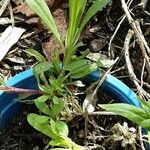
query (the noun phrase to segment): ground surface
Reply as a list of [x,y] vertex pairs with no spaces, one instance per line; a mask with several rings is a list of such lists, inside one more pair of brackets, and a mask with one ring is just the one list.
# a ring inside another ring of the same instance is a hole
[[[115,31],[125,13],[121,6],[121,1],[114,1],[110,4],[102,11],[98,13],[88,24],[82,34],[82,39],[86,46],[81,50],[88,48],[94,53],[99,53],[104,55],[111,59],[119,58],[118,62],[115,65],[112,70],[112,74],[121,80],[131,88],[138,94],[140,93],[137,86],[135,85],[134,78],[130,78],[129,74],[131,74],[127,68],[128,64],[125,60],[124,51],[123,47],[125,43],[125,38],[129,29],[133,29],[129,24],[128,19],[124,19],[111,43],[110,42]],[[46,56],[51,62],[53,58],[52,52],[57,44],[55,40],[52,36],[42,24],[39,18],[24,4],[19,1],[12,1],[10,7],[12,8],[15,21],[15,26],[23,28],[26,30],[22,37],[10,50],[8,54],[4,57],[0,63],[0,72],[6,79],[11,76],[15,75],[17,73],[30,68],[36,63],[34,58],[29,58],[25,51],[29,48],[34,48],[42,54]],[[128,127],[133,127],[137,129],[135,125],[128,121],[120,117],[112,116],[90,116],[89,119],[88,130],[88,140],[84,143],[84,118],[80,117],[76,117],[73,121],[69,123],[70,131],[70,137],[79,144],[83,145],[87,144],[95,149],[103,149],[99,146],[103,146],[107,150],[134,149],[130,144],[126,148],[121,146],[123,140],[115,141],[112,139],[113,131],[111,128],[120,122],[122,129],[123,127],[123,121],[128,122]],[[27,113],[33,110],[34,106],[28,105],[23,107],[23,109],[17,117],[6,129],[5,133],[2,133],[0,137],[0,149],[3,150],[44,150],[48,149],[48,139],[28,125],[26,118]],[[150,62],[147,62],[138,43],[135,35],[131,41],[129,49],[131,63],[132,63],[136,77],[140,86],[142,85],[142,89],[147,92],[141,95],[149,100],[150,82],[150,78],[147,64]],[[144,9],[140,3],[144,1],[133,0],[130,7],[133,19],[139,22],[143,35],[149,46],[150,46],[150,1],[148,1]],[[47,2],[52,11],[58,26],[59,31],[61,31],[62,36],[65,36],[67,25],[67,19],[68,6],[67,1],[53,0],[47,0]],[[106,103],[115,100],[99,91],[99,103]],[[139,140],[138,130],[136,130],[136,149],[138,150],[142,149]],[[10,9],[6,8],[1,17],[9,17]],[[7,24],[1,25],[0,23],[0,33],[3,33],[7,26]],[[59,49],[60,54],[63,52]]]

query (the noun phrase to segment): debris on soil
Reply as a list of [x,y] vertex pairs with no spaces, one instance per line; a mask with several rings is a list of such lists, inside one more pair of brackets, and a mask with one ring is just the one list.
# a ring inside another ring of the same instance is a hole
[[[82,37],[84,45],[81,49],[82,50],[90,49],[91,53],[94,53],[93,56],[99,53],[99,55],[112,59],[119,57],[119,60],[114,67],[112,71],[112,74],[122,81],[136,92],[139,94],[139,92],[134,84],[133,79],[130,75],[127,69],[124,54],[124,49],[123,49],[125,38],[129,29],[132,29],[126,17],[120,1],[113,0],[103,11],[98,13],[88,24],[82,34]],[[29,57],[26,52],[28,48],[32,48],[45,55],[48,60],[52,61],[54,48],[58,48],[59,53],[61,54],[62,50],[52,34],[48,32],[46,28],[42,23],[37,15],[27,7],[23,0],[15,1],[17,0],[12,0],[11,3],[16,28],[23,28],[26,30],[17,43],[15,42],[5,57],[1,55],[2,59],[0,62],[0,75],[2,74],[6,79],[20,72],[33,67],[37,62],[33,57]],[[121,117],[108,115],[106,116],[98,115],[89,116],[88,129],[88,135],[86,141],[84,135],[84,118],[81,116],[77,116],[68,124],[70,129],[70,137],[76,143],[89,146],[92,150],[97,149],[103,149],[103,147],[108,150],[120,150],[131,149],[142,150],[139,140],[138,132],[135,125]],[[36,109],[31,106],[26,106],[26,104],[20,113],[5,130],[5,133],[1,133],[0,142],[0,150],[26,150],[27,148],[30,150],[46,150],[50,148],[48,145],[48,139],[44,136],[35,130],[27,123],[26,118],[27,114]],[[150,77],[145,60],[140,47],[137,43],[138,40],[134,37],[131,41],[129,49],[130,57],[134,72],[137,78],[137,81],[141,87],[146,91],[146,95],[149,99],[150,87]],[[129,1],[128,6],[134,20],[139,22],[140,28],[148,45],[146,46],[150,47],[150,39],[149,41],[150,33],[150,1],[147,1],[147,4],[144,8],[142,4],[143,0],[134,1]],[[61,34],[62,38],[65,38],[67,26],[67,20],[68,6],[66,0],[46,0],[53,13],[58,29]],[[6,5],[6,10],[0,16],[0,34],[2,35],[5,30],[12,21],[10,17],[10,11]],[[103,93],[103,91],[98,92],[99,103],[110,103],[115,101],[112,98]],[[125,133],[132,136],[130,139],[125,137]],[[130,133],[130,127],[134,127],[135,131]],[[124,122],[128,123],[124,127]],[[2,6],[1,1],[0,4]]]
[[9,26],[3,33],[0,38],[0,45],[1,49],[0,53],[1,53],[0,57],[0,61],[3,59],[11,47],[18,41],[21,36],[25,31],[23,28],[20,28]]

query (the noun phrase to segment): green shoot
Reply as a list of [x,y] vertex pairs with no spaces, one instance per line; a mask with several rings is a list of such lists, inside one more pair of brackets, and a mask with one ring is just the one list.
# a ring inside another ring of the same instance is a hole
[[[83,87],[82,81],[80,79],[86,76],[90,73],[98,68],[97,63],[93,62],[86,58],[89,52],[90,51],[86,51],[80,56],[75,55],[78,47],[82,46],[82,42],[79,40],[81,32],[86,24],[97,12],[102,10],[103,6],[104,8],[109,1],[110,0],[94,0],[90,8],[86,11],[87,0],[69,0],[69,19],[67,33],[64,44],[62,41],[61,37],[58,31],[54,20],[52,14],[44,0],[25,0],[29,6],[41,19],[48,27],[54,35],[59,42],[61,49],[63,49],[64,58],[63,63],[61,68],[60,66],[59,55],[56,48],[54,55],[54,59],[52,63],[48,62],[42,55],[37,52],[31,49],[29,49],[28,53],[36,58],[40,62],[33,69],[34,74],[37,80],[39,89],[43,95],[34,100],[36,106],[42,114],[40,115],[30,113],[27,118],[29,123],[36,129],[51,138],[50,145],[55,147],[56,146],[62,148],[53,148],[55,149],[59,149],[80,150],[82,147],[74,143],[68,136],[68,127],[64,122],[60,121],[64,116],[68,116],[69,119],[72,118],[71,110],[75,110],[82,113],[82,109],[78,102],[76,97],[72,92],[74,91],[68,87],[75,86]],[[69,103],[71,103],[71,109],[69,107]],[[74,99],[71,102],[70,99]]]

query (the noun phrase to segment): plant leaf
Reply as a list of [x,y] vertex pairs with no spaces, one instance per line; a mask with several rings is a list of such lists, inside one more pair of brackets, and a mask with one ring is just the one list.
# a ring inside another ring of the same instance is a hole
[[145,109],[147,113],[147,116],[148,114],[150,118],[150,102],[142,99],[140,98],[138,99],[142,105],[143,109]]
[[69,24],[67,36],[67,46],[68,44],[70,45],[66,47],[71,47],[69,46],[74,44],[74,38],[77,28],[78,30],[78,25],[80,24],[81,18],[83,14],[87,1],[87,0],[82,1],[76,0],[69,0]]
[[46,95],[42,95],[44,96],[41,96],[35,100],[35,104],[36,106],[39,110],[40,111],[44,113],[45,114],[50,116],[51,114],[50,109],[46,103],[44,102],[50,97]]
[[37,130],[48,136],[52,138],[56,137],[57,138],[56,134],[54,134],[54,132],[52,130],[50,125],[49,124],[49,120],[50,118],[46,116],[42,115],[38,115],[33,113],[29,113],[31,114],[28,114],[27,119],[30,125],[32,126]]
[[97,12],[102,10],[110,1],[111,0],[95,0],[95,2],[93,4],[88,10],[85,15],[83,19],[80,27],[79,32],[81,32],[83,28],[86,24]]
[[69,132],[68,129],[68,127],[66,123],[62,121],[56,121],[56,128],[58,129],[59,133],[59,135],[67,137]]
[[49,9],[45,1],[43,0],[26,0],[27,3],[32,10],[37,14],[38,14],[38,15],[42,20],[49,28],[55,36],[60,42],[61,43],[62,43],[59,32],[58,32],[55,22]]
[[81,68],[90,63],[90,61],[85,59],[80,60],[76,61],[75,61],[69,64],[65,67],[65,69],[71,71],[69,72],[75,71]]
[[60,72],[61,74],[60,64],[59,66],[60,63],[58,50],[56,48],[54,51],[54,57],[53,64],[54,68],[59,76]]
[[40,79],[39,75],[42,74],[44,74],[44,72],[50,70],[50,68],[53,68],[52,64],[50,64],[50,63],[46,61],[47,62],[40,63],[36,65],[33,69],[34,76],[35,76],[38,82],[38,85],[40,83]]
[[[64,66],[65,66],[69,63],[72,56],[75,52],[78,46],[76,48],[76,43],[78,40],[79,39],[75,38],[77,36],[75,36],[80,24],[82,19],[81,19],[83,15],[87,1],[88,0],[69,0],[69,23],[67,33],[65,44],[66,46],[66,50],[64,56],[65,57],[64,62]],[[80,36],[80,33],[79,34]]]
[[78,57],[81,59],[83,59],[89,55],[90,51],[90,49],[86,49],[86,51],[81,52],[82,55]]
[[128,119],[132,121],[133,122],[138,123],[136,124],[140,125],[140,123],[148,117],[145,111],[141,108],[139,108],[135,106],[127,104],[123,104],[118,103],[114,104],[99,104],[98,106],[108,111],[114,112],[115,113]]
[[43,95],[39,97],[34,101],[43,102],[47,101],[50,96],[48,95]]
[[[58,135],[58,131],[57,130],[55,121],[52,119],[51,118],[50,123],[51,129],[53,132],[54,133],[57,135]],[[54,139],[55,139],[55,138],[54,137]]]
[[150,119],[146,119],[142,121],[139,125],[144,128],[148,130],[149,132],[150,130]]
[[63,86],[64,88],[63,81],[63,77],[60,75],[57,79],[53,77],[52,76],[49,80],[51,86],[49,91],[51,95],[54,95],[54,91],[55,93],[57,91],[61,96],[64,91]]
[[51,114],[50,109],[46,103],[44,102],[35,101],[35,103],[36,107],[40,110],[39,111],[49,116],[51,115],[50,112]]
[[[38,82],[39,90],[46,94],[51,95],[50,90],[51,90],[51,86],[50,85],[46,85],[45,87],[45,85],[41,85],[40,82]],[[38,76],[38,78],[39,78],[39,77]]]
[[80,68],[76,70],[71,71],[70,73],[70,77],[74,79],[82,78],[86,76],[90,73],[96,70],[97,69],[97,65],[94,63],[92,64],[87,64]]
[[45,57],[40,54],[40,53],[33,49],[29,49],[26,51],[30,56],[34,56],[39,62],[45,62],[47,60],[44,58]]
[[68,148],[70,145],[70,143],[67,143],[69,142],[64,139],[59,137],[56,139],[54,139],[49,142],[51,146],[55,146],[66,147]]
[[4,84],[4,78],[0,73],[0,85]]
[[54,105],[52,106],[50,111],[49,112],[50,117],[53,118],[54,118],[63,110],[64,106],[64,101],[63,100],[58,98],[59,97],[54,96],[53,99]]

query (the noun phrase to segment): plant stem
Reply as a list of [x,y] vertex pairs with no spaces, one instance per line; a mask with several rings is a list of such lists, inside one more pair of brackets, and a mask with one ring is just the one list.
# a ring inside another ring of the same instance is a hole
[[25,89],[13,87],[9,86],[10,87],[0,87],[0,91],[1,91],[14,94],[41,94],[43,93],[39,90],[29,89]]

